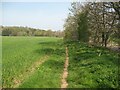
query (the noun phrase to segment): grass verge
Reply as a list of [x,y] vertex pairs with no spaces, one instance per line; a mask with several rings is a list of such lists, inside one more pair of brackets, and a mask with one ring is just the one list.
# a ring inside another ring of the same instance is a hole
[[118,88],[118,65],[119,67],[118,59],[119,61],[118,53],[113,52],[108,50],[108,49],[97,47],[92,47],[82,43],[77,42],[73,42],[68,44],[69,50],[69,61],[70,63],[68,68],[69,74],[67,80],[69,84],[68,88]]

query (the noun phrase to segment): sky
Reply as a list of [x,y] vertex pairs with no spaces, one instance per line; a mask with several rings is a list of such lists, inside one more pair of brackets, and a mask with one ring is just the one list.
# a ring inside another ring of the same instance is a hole
[[66,18],[67,18],[69,12],[68,8],[70,8],[71,3],[69,2],[2,2],[2,25],[7,26],[25,26],[35,28],[44,29],[46,30],[51,29],[55,31],[59,30],[63,30],[63,26]]

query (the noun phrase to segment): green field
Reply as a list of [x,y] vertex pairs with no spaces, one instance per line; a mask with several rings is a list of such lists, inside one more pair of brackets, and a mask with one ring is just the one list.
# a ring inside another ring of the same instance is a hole
[[69,60],[70,64],[68,69],[69,73],[67,80],[69,84],[68,88],[118,88],[119,85],[118,84],[119,77],[118,76],[118,67],[120,64],[119,62],[120,58],[118,56],[119,53],[113,52],[105,48],[99,47],[95,47],[79,42],[68,43],[69,51]]
[[[61,75],[65,58],[65,53],[63,43],[62,45],[61,40],[60,38],[56,38],[50,37],[49,38],[45,37],[3,37],[2,40],[2,60],[3,68],[2,66],[3,77],[2,75],[3,80],[2,85],[3,83],[3,87],[43,87],[60,87],[61,79]],[[35,63],[36,64],[41,61],[44,61],[42,60],[46,60],[43,64],[36,67],[37,66],[33,64]],[[32,68],[35,69],[31,73]]]
[[[2,74],[3,81],[2,79],[2,84],[4,88],[56,88],[60,88],[61,84],[61,80],[64,66],[65,58],[65,48],[66,44],[64,43],[63,42],[62,38],[50,37],[3,37],[2,40]],[[67,43],[68,48],[69,60],[68,75],[67,80],[68,84],[68,88],[117,88],[118,86],[118,67],[119,63],[118,62],[119,58],[118,57],[118,53],[110,51],[110,50],[104,48],[89,46],[86,44],[78,42],[69,42],[71,43]]]

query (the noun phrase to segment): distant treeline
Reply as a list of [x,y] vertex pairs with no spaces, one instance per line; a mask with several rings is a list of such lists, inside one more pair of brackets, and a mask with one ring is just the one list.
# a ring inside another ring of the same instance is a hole
[[31,28],[27,27],[20,27],[14,26],[10,27],[6,26],[1,26],[2,34],[1,32],[2,36],[44,36],[57,37],[63,37],[63,32],[62,31],[58,31],[46,30]]

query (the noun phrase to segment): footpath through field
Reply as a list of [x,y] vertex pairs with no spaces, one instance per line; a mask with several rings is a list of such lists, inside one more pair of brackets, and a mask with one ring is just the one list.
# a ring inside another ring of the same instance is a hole
[[67,88],[68,84],[66,79],[68,75],[68,69],[69,61],[68,52],[68,48],[66,46],[66,58],[64,66],[63,74],[62,75],[62,81],[61,88]]
[[35,72],[36,68],[38,67],[46,61],[47,61],[49,57],[50,56],[46,55],[44,56],[39,60],[32,64],[31,67],[26,70],[26,72],[22,72],[24,73],[18,76],[18,77],[13,79],[14,85],[13,84],[12,88],[16,88],[20,86],[25,79],[26,79]]

